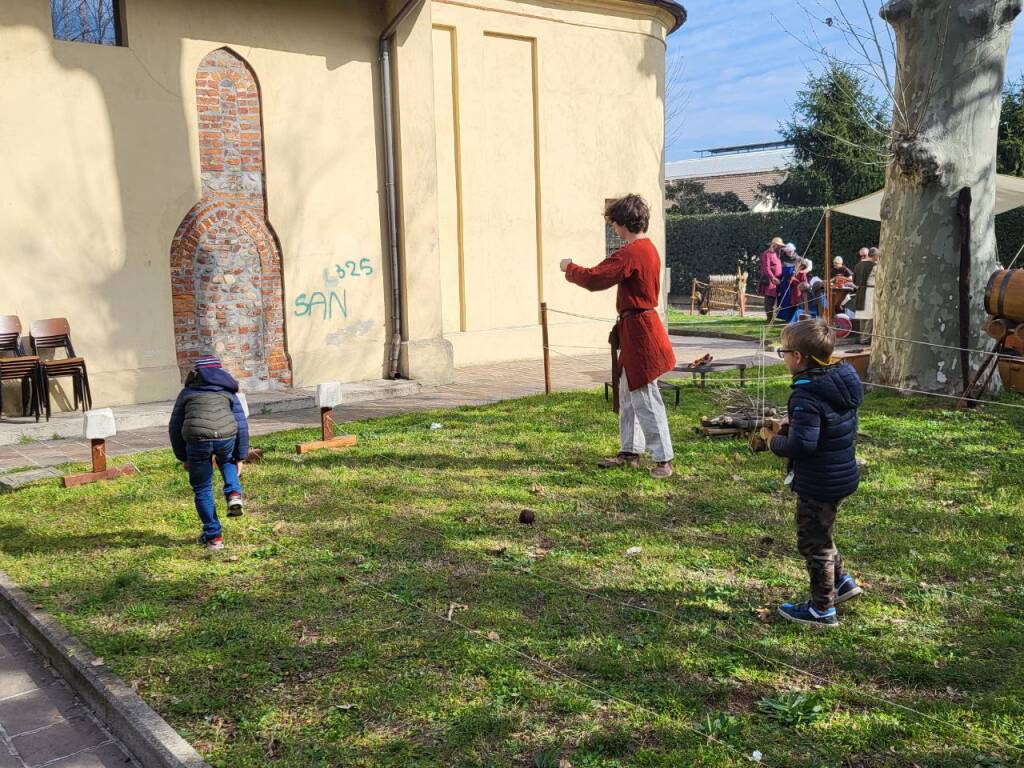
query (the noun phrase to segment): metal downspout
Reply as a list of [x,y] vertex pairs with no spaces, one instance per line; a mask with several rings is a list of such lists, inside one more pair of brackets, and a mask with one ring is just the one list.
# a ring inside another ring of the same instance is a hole
[[396,183],[396,164],[394,134],[394,105],[391,78],[391,38],[398,26],[422,0],[408,0],[381,34],[379,41],[381,89],[384,131],[385,187],[392,288],[392,319],[393,327],[388,378],[397,379],[402,339],[403,321],[399,251],[398,210]]

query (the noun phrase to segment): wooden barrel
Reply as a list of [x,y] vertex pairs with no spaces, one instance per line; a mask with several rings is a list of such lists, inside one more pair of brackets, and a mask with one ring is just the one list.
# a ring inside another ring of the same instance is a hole
[[1024,322],[1024,269],[1012,269],[1008,270],[1000,270],[992,274],[985,291],[985,309],[993,316]]
[[994,339],[1001,341],[1005,338],[1011,327],[1010,322],[1005,319],[1001,318],[990,317],[983,326],[986,333]]

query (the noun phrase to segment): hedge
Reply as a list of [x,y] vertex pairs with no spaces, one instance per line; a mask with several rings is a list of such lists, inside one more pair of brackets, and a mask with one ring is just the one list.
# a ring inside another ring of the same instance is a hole
[[[739,265],[749,272],[748,291],[755,293],[759,256],[773,237],[778,236],[796,245],[799,253],[813,260],[819,275],[824,254],[824,231],[817,226],[822,219],[823,208],[786,208],[762,213],[747,212],[682,216],[668,214],[666,218],[666,263],[672,270],[671,294],[689,296],[692,279],[706,281],[709,274],[734,274]],[[832,254],[842,256],[851,267],[860,247],[879,244],[880,223],[838,214],[832,214]],[[1008,263],[1024,243],[1024,209],[1018,209],[996,217],[996,231],[999,251],[1003,264]],[[817,233],[808,250],[808,242],[817,227]],[[1018,265],[1024,266],[1023,255]]]

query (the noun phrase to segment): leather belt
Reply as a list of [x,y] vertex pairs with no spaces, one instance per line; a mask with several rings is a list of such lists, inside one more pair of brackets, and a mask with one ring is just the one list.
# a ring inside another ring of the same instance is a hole
[[655,310],[652,307],[647,309],[631,309],[623,310],[619,315],[617,319],[621,321],[623,318],[641,315]]

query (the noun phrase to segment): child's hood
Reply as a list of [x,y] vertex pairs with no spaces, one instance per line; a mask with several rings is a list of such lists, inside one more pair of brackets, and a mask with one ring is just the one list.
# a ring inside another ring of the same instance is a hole
[[793,388],[798,389],[827,402],[836,410],[846,410],[858,408],[863,401],[864,393],[863,386],[855,369],[847,363],[841,363],[830,367],[808,371],[794,379]]
[[195,370],[197,379],[190,385],[191,389],[206,391],[226,391],[237,394],[239,387],[238,382],[222,368],[205,367]]

